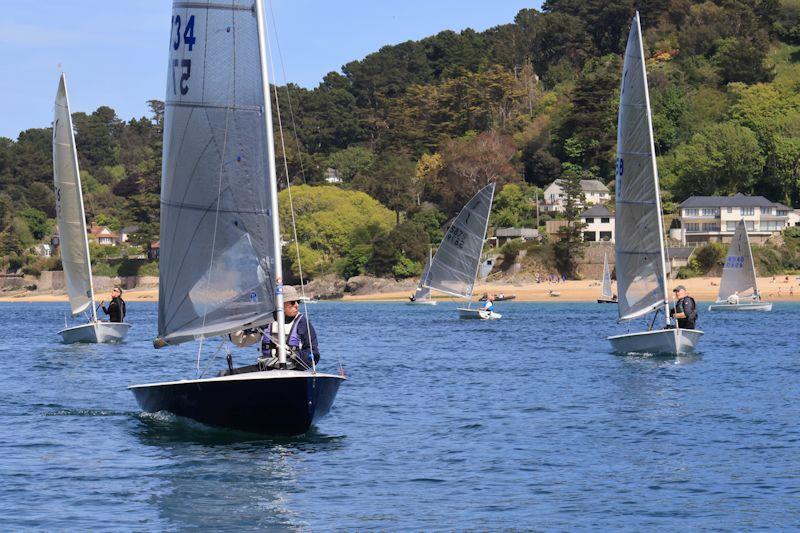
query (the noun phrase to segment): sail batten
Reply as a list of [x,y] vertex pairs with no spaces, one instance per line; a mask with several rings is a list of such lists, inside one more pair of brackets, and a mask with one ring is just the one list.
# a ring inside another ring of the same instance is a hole
[[478,192],[464,207],[454,220],[444,237],[431,262],[427,275],[423,279],[423,286],[444,293],[465,298],[471,297],[480,264],[482,250],[485,237],[495,189],[495,183],[490,183]]
[[618,291],[618,307],[620,320],[627,320],[651,311],[667,302],[663,233],[660,215],[660,203],[649,100],[639,17],[637,13],[632,24],[627,43],[623,71],[618,122],[616,184],[616,264]]
[[722,301],[735,294],[742,296],[751,296],[757,292],[757,281],[750,243],[745,223],[741,219],[737,224],[736,230],[730,244],[723,269],[718,296],[718,300]]
[[262,88],[257,23],[250,0],[235,0],[223,5],[218,2],[174,2],[167,77],[161,195],[161,244],[158,335],[169,344],[229,333],[251,324],[263,325],[272,320],[275,309],[276,259],[274,254],[272,194],[277,194],[266,185],[270,169],[267,147],[268,138],[263,117],[265,97]]
[[90,308],[94,317],[92,276],[79,167],[65,78],[62,73],[56,97],[53,130],[53,170],[56,204],[56,214],[62,263],[72,315],[76,316]]

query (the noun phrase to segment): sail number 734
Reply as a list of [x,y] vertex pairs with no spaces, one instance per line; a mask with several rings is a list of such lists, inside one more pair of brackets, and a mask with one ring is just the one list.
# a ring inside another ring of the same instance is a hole
[[[182,45],[191,53],[196,41],[194,33],[195,19],[195,15],[189,15],[185,27],[182,27],[182,20],[180,15],[174,15],[172,18],[173,38],[171,40],[171,46],[173,50],[178,50]],[[172,78],[173,94],[177,95],[179,90],[181,95],[186,95],[189,90],[188,81],[191,75],[191,59],[178,59],[176,58],[172,60]]]

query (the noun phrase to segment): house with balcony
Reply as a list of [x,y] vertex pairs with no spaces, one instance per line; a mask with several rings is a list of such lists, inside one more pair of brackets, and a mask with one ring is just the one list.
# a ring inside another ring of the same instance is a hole
[[680,224],[682,244],[692,246],[713,242],[730,243],[739,220],[744,220],[751,242],[761,243],[778,234],[791,224],[793,210],[785,205],[771,201],[762,196],[749,196],[738,193],[733,196],[692,196],[680,204]]
[[581,222],[585,225],[582,230],[583,238],[584,242],[615,242],[615,218],[613,213],[603,205],[595,205],[584,211],[580,216]]
[[[609,188],[597,179],[581,180],[581,188],[586,200],[585,202],[587,206],[601,204],[611,198]],[[545,212],[564,212],[565,196],[560,179],[550,184],[543,192],[543,202],[541,206]]]

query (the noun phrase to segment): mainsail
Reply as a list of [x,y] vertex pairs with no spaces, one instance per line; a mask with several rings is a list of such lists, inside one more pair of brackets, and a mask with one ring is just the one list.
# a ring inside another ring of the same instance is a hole
[[416,290],[414,294],[414,301],[425,300],[430,299],[431,292],[430,289],[424,286],[423,283],[427,277],[430,266],[430,258],[425,266],[423,271],[418,285]]
[[757,291],[756,274],[749,240],[744,220],[739,220],[734,235],[729,247],[721,279],[718,299],[721,301],[738,292],[739,296],[748,296],[747,291]]
[[449,228],[430,265],[427,275],[423,279],[423,286],[452,295],[467,298],[471,297],[480,261],[496,184],[490,183],[478,192],[464,207]]
[[92,277],[86,227],[79,168],[65,78],[62,73],[55,101],[55,114],[53,128],[53,169],[56,204],[56,215],[58,226],[61,257],[72,315],[77,315],[90,308],[94,317]]
[[602,297],[606,299],[612,299],[613,297],[612,284],[608,262],[607,253],[604,257],[604,266],[602,286]]
[[161,241],[158,337],[171,344],[231,332],[251,324],[264,324],[271,321],[275,305],[275,261],[270,188],[268,184],[269,163],[258,33],[251,0],[230,0],[224,3],[212,0],[185,2],[177,0],[173,4],[170,55],[168,64],[161,194]]
[[616,266],[618,289],[618,309],[621,320],[631,319],[656,309],[667,302],[663,234],[656,163],[647,82],[638,11],[630,31],[625,54],[618,122],[616,178]]

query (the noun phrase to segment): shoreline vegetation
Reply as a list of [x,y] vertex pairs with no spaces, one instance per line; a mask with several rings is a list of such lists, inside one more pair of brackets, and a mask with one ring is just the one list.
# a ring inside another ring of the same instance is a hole
[[[485,292],[516,296],[514,301],[531,302],[594,302],[600,295],[600,282],[596,280],[569,280],[558,283],[481,283],[476,286],[474,302]],[[766,301],[800,301],[800,276],[760,277],[758,281],[761,292]],[[720,277],[701,277],[681,280],[671,280],[669,288],[681,284],[687,287],[688,293],[700,302],[716,301],[720,281]],[[405,302],[414,289],[399,289],[362,294],[346,294],[341,298],[329,301],[360,302]],[[67,295],[61,291],[44,292],[21,290],[0,294],[0,302],[67,302]],[[144,301],[156,302],[158,298],[158,287],[126,290],[123,297],[129,302]],[[435,300],[443,302],[461,302],[461,299],[440,295],[434,295]],[[558,292],[560,296],[554,297],[550,295],[550,291]]]

